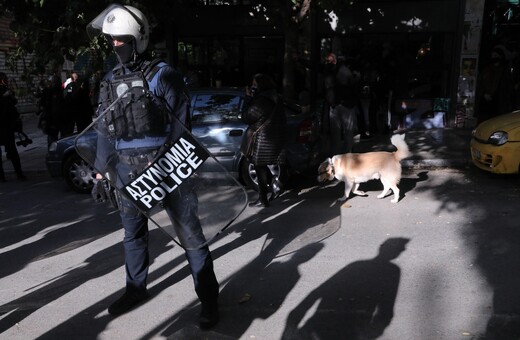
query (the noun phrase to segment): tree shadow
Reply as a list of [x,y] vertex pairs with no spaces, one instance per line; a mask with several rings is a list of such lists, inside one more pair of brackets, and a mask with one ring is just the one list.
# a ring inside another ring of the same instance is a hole
[[485,334],[480,335],[479,339],[494,340],[518,340],[520,336],[520,294],[518,288],[520,284],[520,230],[518,222],[518,204],[520,200],[520,178],[516,175],[499,175],[489,174],[474,167],[470,167],[457,176],[448,180],[441,186],[433,186],[420,188],[432,192],[435,198],[441,203],[439,211],[467,211],[466,223],[460,227],[460,233],[470,249],[474,249],[475,255],[475,263],[493,291],[492,313],[487,323]]
[[385,329],[390,323],[394,314],[394,306],[400,282],[400,268],[390,261],[395,259],[404,251],[409,239],[405,238],[389,238],[379,247],[379,253],[375,258],[353,262],[342,269],[331,278],[311,292],[289,315],[282,339],[374,339],[382,335]]
[[416,188],[417,184],[420,182],[427,181],[429,177],[428,176],[428,171],[424,171],[417,173],[416,178],[404,177],[402,177],[399,185],[400,193],[400,200],[401,200],[406,197],[406,194]]

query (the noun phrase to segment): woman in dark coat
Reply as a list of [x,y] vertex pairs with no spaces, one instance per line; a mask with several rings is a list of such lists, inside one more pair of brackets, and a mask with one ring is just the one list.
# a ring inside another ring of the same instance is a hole
[[[19,180],[25,180],[26,178],[22,171],[20,158],[17,149],[15,139],[15,133],[17,121],[20,118],[19,113],[16,107],[17,100],[14,94],[8,86],[8,79],[6,74],[0,71],[0,146],[4,145],[6,153],[11,161],[14,169]],[[5,176],[2,163],[2,151],[0,148],[0,182],[5,182]]]
[[63,124],[62,120],[65,112],[64,107],[64,102],[63,91],[60,79],[56,74],[48,78],[48,86],[44,91],[42,95],[42,107],[43,111],[40,118],[39,126],[46,135],[47,133],[47,139],[48,145],[57,140],[66,136],[60,136],[60,130],[62,130]]
[[[271,180],[271,174],[268,165],[277,164],[282,164],[285,160],[285,149],[284,151],[286,128],[286,119],[281,98],[277,93],[274,81],[268,75],[262,74],[258,74],[253,77],[252,86],[246,93],[248,97],[245,110],[242,116],[242,120],[248,125],[248,132],[241,147],[242,154],[248,155],[250,162],[254,165],[258,180],[258,188],[259,198],[250,204],[250,206],[263,207],[269,206],[269,201],[267,197],[268,191],[268,185]],[[252,143],[252,152],[248,154],[247,147],[250,142]]]

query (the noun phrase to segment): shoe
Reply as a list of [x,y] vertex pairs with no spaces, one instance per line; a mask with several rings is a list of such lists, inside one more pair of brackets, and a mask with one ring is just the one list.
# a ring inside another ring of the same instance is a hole
[[250,203],[249,202],[249,207],[269,207],[269,203],[267,202],[263,202],[259,199],[258,199],[254,201]]
[[273,181],[272,186],[272,191],[268,201],[272,201],[282,195],[284,192],[283,186],[279,179],[277,179]]
[[21,174],[17,174],[17,178],[19,181],[23,181],[27,180],[27,178],[24,174],[20,173]]
[[201,312],[199,321],[199,325],[202,330],[206,330],[211,328],[215,326],[219,321],[219,316],[218,303],[212,303],[210,304],[202,304],[201,307]]
[[270,202],[276,199],[281,196],[284,192],[284,190],[279,190],[281,191],[271,193],[269,200],[269,202]]
[[129,311],[150,297],[149,293],[146,290],[145,293],[141,293],[141,294],[125,292],[122,296],[108,307],[109,314],[114,315],[120,315],[125,313]]

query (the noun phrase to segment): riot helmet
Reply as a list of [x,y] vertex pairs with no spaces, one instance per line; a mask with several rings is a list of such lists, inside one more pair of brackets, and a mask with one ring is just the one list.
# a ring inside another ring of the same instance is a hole
[[135,60],[138,55],[144,53],[148,45],[149,37],[149,27],[147,19],[141,11],[134,7],[130,6],[124,6],[117,4],[112,4],[96,17],[91,23],[87,25],[87,32],[92,39],[101,34],[105,34],[110,41],[121,63],[125,64]]

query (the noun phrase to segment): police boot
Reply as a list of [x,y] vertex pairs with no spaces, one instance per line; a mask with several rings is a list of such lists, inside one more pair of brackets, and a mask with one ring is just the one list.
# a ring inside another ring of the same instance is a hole
[[120,298],[114,302],[108,307],[108,311],[111,315],[115,316],[123,314],[131,310],[139,305],[150,297],[149,291],[139,292],[130,292],[126,291]]
[[199,324],[200,328],[204,330],[209,329],[213,327],[218,323],[219,319],[219,311],[217,302],[213,302],[209,303],[204,301],[201,305],[201,312],[199,320]]

